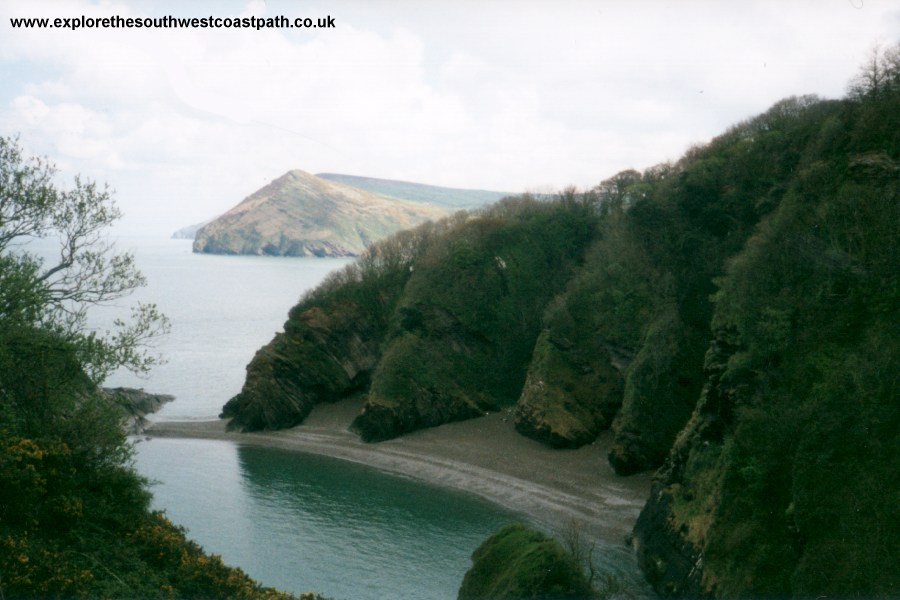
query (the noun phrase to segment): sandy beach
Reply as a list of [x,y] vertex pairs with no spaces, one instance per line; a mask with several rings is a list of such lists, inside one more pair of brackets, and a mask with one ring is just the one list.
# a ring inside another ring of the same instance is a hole
[[515,433],[510,415],[505,411],[472,420],[419,431],[394,440],[373,444],[364,443],[347,429],[363,402],[356,398],[316,407],[304,424],[288,430],[244,434],[226,431],[226,421],[155,422],[146,432],[148,436],[230,440],[243,444],[266,446],[330,456],[432,483],[466,491],[525,514],[546,528],[560,530],[574,522],[587,538],[614,545],[621,544],[631,529],[649,493],[651,474],[623,478],[615,476],[606,459],[611,437],[608,432],[593,444],[574,450],[555,450]]

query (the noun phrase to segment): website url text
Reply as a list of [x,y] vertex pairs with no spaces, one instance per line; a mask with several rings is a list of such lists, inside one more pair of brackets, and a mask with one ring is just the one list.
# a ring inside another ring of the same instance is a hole
[[264,29],[314,28],[335,28],[335,18],[331,16],[316,18],[290,18],[283,16],[266,18],[254,17],[202,17],[186,18],[169,16],[161,17],[125,17],[117,16],[96,18],[83,16],[68,18],[10,18],[10,23],[13,28],[59,28],[72,30],[85,29],[113,29],[124,28],[128,29],[151,28],[212,28],[217,29],[238,28],[259,30]]

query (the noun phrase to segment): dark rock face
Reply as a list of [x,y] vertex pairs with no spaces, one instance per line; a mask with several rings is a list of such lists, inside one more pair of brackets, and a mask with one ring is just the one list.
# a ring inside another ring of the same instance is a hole
[[246,431],[287,428],[301,423],[317,403],[335,401],[364,388],[380,354],[380,335],[368,316],[351,302],[334,307],[327,313],[318,307],[311,307],[285,324],[285,332],[277,334],[271,342],[258,351],[247,368],[247,377],[241,392],[226,404],[220,417],[232,419],[228,428]]
[[666,458],[678,433],[686,425],[703,385],[702,366],[703,351],[707,342],[698,335],[690,336],[675,314],[662,315],[651,327],[643,346],[630,365],[626,376],[622,406],[613,424],[614,443],[608,457],[610,464],[619,475],[627,475],[660,467]]
[[672,498],[661,486],[654,486],[652,493],[635,526],[632,542],[639,559],[639,565],[650,583],[658,593],[667,596],[698,598],[707,596],[701,586],[702,572],[702,555],[679,531],[675,531],[670,518]]
[[424,392],[414,399],[410,406],[390,407],[380,404],[366,404],[351,425],[351,430],[359,434],[362,441],[375,442],[391,439],[408,432],[452,422],[466,420],[484,415],[487,409],[497,408],[493,406],[475,407],[458,398],[450,397],[440,397],[441,394]]
[[[710,489],[700,488],[689,480],[697,474],[690,471],[689,462],[693,454],[695,463],[699,454],[718,455],[724,433],[733,429],[734,407],[741,396],[748,393],[747,385],[741,380],[722,382],[722,375],[727,369],[729,358],[738,350],[726,340],[726,334],[712,342],[706,356],[704,372],[707,384],[688,423],[672,448],[663,466],[657,474],[651,494],[636,523],[632,541],[639,563],[647,578],[657,592],[665,596],[698,598],[712,595],[708,585],[704,584],[704,563],[702,551],[691,538],[700,535],[689,530],[704,518],[694,509],[690,512],[676,510],[676,502],[682,500],[694,501],[703,496],[712,496]],[[623,471],[631,465],[622,465]]]
[[460,365],[491,364],[491,345],[475,332],[469,331],[448,309],[430,304],[418,304],[400,309],[403,332],[393,339],[374,374],[367,403],[351,427],[366,441],[382,441],[419,429],[477,417],[499,408],[498,403],[478,386],[468,385],[454,368]]
[[524,387],[515,409],[515,427],[519,433],[557,448],[576,448],[593,441],[601,431],[608,427],[621,401],[623,384],[622,374],[612,364],[612,360],[596,335],[589,339],[574,341],[555,330],[545,329],[538,338]]

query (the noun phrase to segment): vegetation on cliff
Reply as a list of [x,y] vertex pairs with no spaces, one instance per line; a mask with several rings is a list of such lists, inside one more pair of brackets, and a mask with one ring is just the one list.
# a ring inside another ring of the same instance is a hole
[[[239,570],[224,566],[218,557],[205,554],[161,514],[150,512],[147,485],[130,467],[131,449],[123,429],[124,412],[113,395],[100,391],[99,384],[112,369],[122,365],[141,372],[159,359],[143,349],[143,342],[166,329],[166,322],[153,305],[137,306],[132,321],[118,323],[118,329],[103,336],[85,327],[89,306],[123,297],[143,281],[130,256],[119,254],[103,242],[102,231],[119,215],[108,193],[91,182],[77,181],[73,189],[61,190],[53,182],[55,170],[43,160],[24,157],[16,140],[0,137],[0,598],[72,598],[76,597],[167,598],[192,597],[278,598],[287,596],[258,585]],[[48,264],[27,250],[29,238],[50,237],[59,239],[58,262]]]
[[522,599],[547,600],[583,600],[598,597],[578,560],[552,538],[521,524],[513,524],[502,528],[479,546],[472,555],[472,566],[466,574],[458,593],[458,600],[478,600],[488,598],[495,600],[518,600]]
[[900,343],[900,250],[900,47],[877,56],[854,84],[849,100],[802,107],[789,117],[812,134],[793,138],[792,151],[801,157],[783,184],[783,198],[718,278],[711,324],[712,342],[705,358],[706,384],[688,424],[679,435],[635,531],[646,573],[662,592],[693,595],[781,597],[785,596],[896,597],[900,590],[900,514],[896,511],[900,479],[896,461],[900,451]]
[[386,439],[414,429],[475,416],[515,402],[521,390],[534,342],[538,335],[544,306],[569,278],[589,240],[596,232],[594,212],[587,196],[568,194],[546,203],[529,198],[510,199],[473,214],[464,213],[402,233],[375,244],[361,260],[330,277],[292,309],[284,330],[254,356],[243,390],[224,407],[223,416],[232,417],[231,426],[247,430],[282,427],[300,423],[316,402],[331,401],[359,391],[368,392],[367,404],[353,425],[366,440]]
[[[364,260],[333,277],[294,308],[274,350],[253,363],[243,393],[230,405],[238,427],[269,427],[303,420],[274,390],[252,380],[267,369],[294,385],[294,396],[325,402],[353,392],[367,392],[367,403],[354,425],[364,439],[377,440],[514,404],[517,430],[559,448],[590,443],[604,427],[614,429],[610,464],[621,474],[663,467],[634,537],[642,565],[659,591],[672,594],[730,596],[838,595],[897,596],[900,528],[897,505],[900,414],[898,391],[900,183],[900,48],[875,54],[842,101],[794,96],[687,153],[681,160],[639,172],[626,170],[586,193],[565,193],[552,200],[514,199],[388,240]],[[258,418],[280,402],[279,419]]]

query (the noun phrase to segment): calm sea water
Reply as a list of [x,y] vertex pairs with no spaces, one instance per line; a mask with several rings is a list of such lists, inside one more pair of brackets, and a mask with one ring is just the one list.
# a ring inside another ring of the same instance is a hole
[[[314,591],[339,600],[389,598],[420,600],[455,598],[473,550],[497,528],[522,517],[471,495],[435,487],[338,460],[217,441],[152,439],[137,443],[136,468],[154,482],[154,507],[164,509],[174,522],[187,528],[190,538],[263,583],[296,593]],[[177,396],[154,418],[172,420],[215,418],[224,402],[241,389],[246,366],[255,351],[281,329],[290,308],[305,290],[315,286],[327,273],[346,264],[347,260],[258,257],[229,257],[192,254],[189,240],[119,240],[120,249],[133,251],[149,285],[122,305],[98,311],[93,317],[98,326],[127,310],[125,305],[136,299],[157,303],[172,321],[172,332],[156,345],[168,362],[143,379],[124,372],[113,375],[106,385],[124,385]]]
[[[475,548],[502,525],[528,519],[469,494],[428,485],[336,459],[210,440],[145,439],[137,442],[136,469],[154,482],[154,508],[162,509],[208,551],[221,555],[228,564],[239,566],[258,581],[297,594],[312,590],[339,600],[398,599],[435,600],[454,599]],[[177,398],[153,418],[163,420],[215,419],[225,401],[241,390],[246,366],[256,350],[282,329],[288,311],[305,291],[317,285],[328,273],[347,264],[348,260],[263,257],[230,257],[192,254],[190,241],[122,239],[117,247],[134,252],[149,285],[122,303],[94,312],[92,324],[102,329],[117,316],[125,316],[132,301],[155,302],[171,320],[173,330],[155,346],[168,361],[143,379],[126,372],[115,373],[105,384],[144,388],[150,392],[172,394]],[[631,556],[624,548],[604,546],[594,555],[604,572],[614,572],[636,598],[648,594]]]
[[171,334],[159,339],[155,349],[168,361],[141,379],[125,371],[114,374],[105,384],[141,387],[151,392],[173,394],[177,399],[163,408],[155,418],[169,420],[212,419],[218,415],[223,404],[241,389],[247,365],[256,351],[282,329],[289,310],[306,290],[313,288],[330,272],[346,265],[350,259],[331,259],[208,255],[191,253],[191,240],[165,240],[124,239],[117,242],[117,247],[134,253],[139,267],[148,280],[148,285],[122,301],[121,305],[96,311],[93,317],[97,322],[110,322],[114,316],[127,315],[127,307],[137,301],[156,303],[173,324]]
[[260,582],[293,592],[314,591],[335,598],[367,600],[390,598],[416,600],[453,599],[470,564],[469,555],[488,535],[506,523],[521,519],[514,514],[467,495],[388,475],[354,464],[318,456],[211,441],[155,439],[139,445],[138,465],[140,472],[161,482],[154,487],[155,505],[165,508],[172,521],[187,526],[191,537],[232,565],[238,565]]

